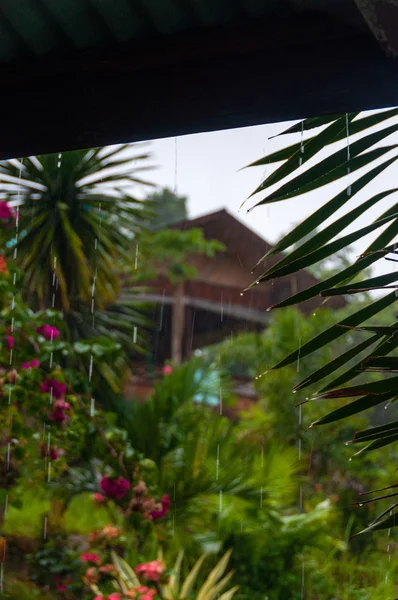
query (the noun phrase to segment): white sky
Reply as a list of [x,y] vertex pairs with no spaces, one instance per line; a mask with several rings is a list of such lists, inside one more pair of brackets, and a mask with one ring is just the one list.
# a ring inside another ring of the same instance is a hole
[[[248,214],[249,203],[239,211],[240,205],[261,182],[266,172],[263,166],[239,171],[246,165],[284,145],[287,138],[268,139],[288,127],[289,123],[280,123],[231,130],[182,136],[177,139],[177,160],[176,160],[176,138],[157,140],[151,143],[157,169],[148,174],[147,178],[162,187],[176,188],[177,193],[189,197],[189,213],[193,217],[223,208],[227,209],[272,244],[283,234],[347,185],[347,180],[297,198],[256,208]],[[339,215],[354,207],[358,202],[384,189],[398,187],[395,176],[396,168],[394,164],[375,182],[347,203]],[[344,233],[368,224],[398,200],[396,195],[379,204],[355,222],[355,226]],[[391,270],[392,264],[385,261],[380,261],[373,271],[378,274]],[[398,133],[382,143],[398,143]],[[362,245],[355,247],[355,252],[359,254],[366,246]],[[289,136],[291,143],[298,140]],[[374,237],[380,233],[382,229],[378,229]],[[367,237],[366,245],[371,241]],[[366,168],[357,173],[365,172]]]

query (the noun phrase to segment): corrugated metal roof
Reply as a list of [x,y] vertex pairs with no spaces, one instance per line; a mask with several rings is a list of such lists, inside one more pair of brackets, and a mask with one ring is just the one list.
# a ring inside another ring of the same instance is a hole
[[[167,35],[191,29],[206,28],[244,19],[272,16],[288,16],[307,0],[17,0],[2,0],[0,4],[0,62],[7,62],[28,55],[41,56],[56,52],[62,53],[66,50],[91,48],[95,46],[116,44],[148,37]],[[320,5],[331,0],[317,0]]]

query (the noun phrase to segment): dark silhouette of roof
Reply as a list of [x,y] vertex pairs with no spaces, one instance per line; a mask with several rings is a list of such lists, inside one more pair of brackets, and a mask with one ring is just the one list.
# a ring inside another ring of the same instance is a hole
[[397,6],[395,0],[216,0],[19,0],[0,4],[0,75],[3,118],[0,145],[0,158],[14,157],[258,124],[330,113],[341,113],[398,104],[397,65],[382,49],[376,39],[390,52],[397,48]]

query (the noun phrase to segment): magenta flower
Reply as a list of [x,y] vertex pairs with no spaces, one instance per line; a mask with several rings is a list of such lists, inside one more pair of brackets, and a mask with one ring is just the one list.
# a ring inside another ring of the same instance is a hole
[[71,406],[69,403],[62,400],[56,400],[52,413],[50,416],[50,420],[55,421],[62,424],[68,420],[70,416]]
[[155,510],[150,513],[150,517],[155,521],[166,516],[169,511],[170,504],[170,500],[169,495],[165,494],[162,498],[160,502],[162,506],[162,510]]
[[15,343],[15,338],[11,335],[5,335],[6,345],[7,349],[10,350],[14,347]]
[[112,478],[105,476],[101,478],[100,486],[102,490],[108,497],[113,499],[118,500],[122,499],[126,494],[130,487],[129,481],[122,477]]
[[41,335],[47,340],[51,340],[51,341],[56,339],[60,336],[60,332],[56,327],[46,324],[37,327],[36,331]]
[[15,220],[15,215],[13,211],[7,202],[1,200],[0,205],[0,220],[4,220],[8,221]]
[[54,379],[49,378],[44,381],[41,386],[41,393],[52,393],[52,396],[56,399],[62,399],[65,394],[67,389],[67,385]]
[[84,552],[80,557],[82,561],[86,562],[90,562],[96,564],[100,563],[99,562],[99,557],[97,554],[88,552]]
[[49,448],[46,444],[41,444],[41,455],[43,458],[47,456],[53,461],[57,460],[59,456],[59,453],[56,448],[51,446]]
[[37,359],[33,359],[33,360],[26,362],[25,362],[21,364],[21,369],[25,369],[38,368],[40,365],[40,361]]
[[173,367],[170,365],[165,365],[162,370],[164,375],[170,375],[173,371]]

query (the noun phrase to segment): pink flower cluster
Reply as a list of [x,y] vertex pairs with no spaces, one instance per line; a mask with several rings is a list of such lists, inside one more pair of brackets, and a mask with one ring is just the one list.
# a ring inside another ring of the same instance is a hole
[[10,350],[14,348],[15,342],[15,338],[11,335],[4,335],[7,349]]
[[50,416],[50,420],[54,421],[58,423],[62,424],[69,420],[70,416],[71,409],[71,405],[67,402],[63,400],[57,400],[54,405],[53,411]]
[[16,219],[15,214],[14,212],[6,201],[1,201],[0,204],[0,220],[3,221],[11,222]]
[[52,394],[52,397],[56,399],[62,399],[67,391],[67,385],[54,379],[50,378],[44,381],[41,386],[41,393],[48,393]]
[[89,552],[85,552],[80,557],[83,562],[90,562],[94,564],[98,564],[99,562],[99,557],[97,554]]
[[165,565],[162,561],[158,560],[154,560],[147,563],[140,564],[134,569],[138,573],[142,573],[145,579],[156,582],[159,581],[160,577],[165,569]]
[[25,362],[21,364],[21,369],[27,369],[38,368],[40,365],[40,361],[37,359],[32,359],[31,361]]
[[129,481],[122,477],[111,478],[106,476],[103,476],[100,483],[101,490],[106,494],[106,496],[115,500],[121,500],[126,494],[130,488],[130,484]]
[[60,452],[54,447],[52,446],[48,447],[47,445],[43,444],[42,443],[40,448],[41,452],[41,456],[44,458],[47,457],[51,459],[53,461],[57,460],[59,457]]
[[56,327],[46,324],[37,327],[36,331],[47,340],[51,341],[56,339],[60,336],[60,332]]
[[170,500],[169,495],[165,494],[160,501],[161,507],[159,510],[155,510],[151,511],[150,516],[154,521],[155,521],[166,516],[169,510],[170,504]]

